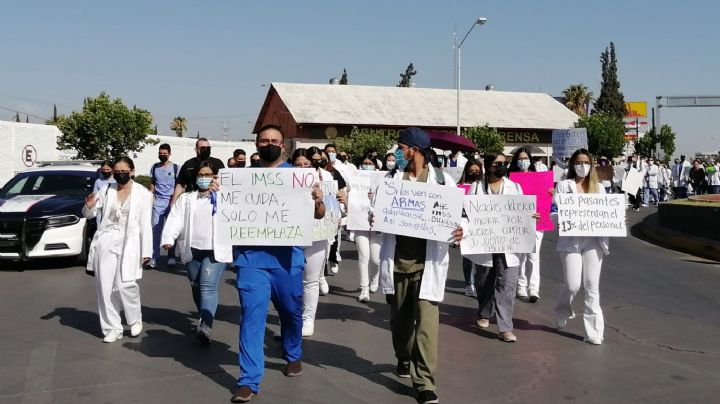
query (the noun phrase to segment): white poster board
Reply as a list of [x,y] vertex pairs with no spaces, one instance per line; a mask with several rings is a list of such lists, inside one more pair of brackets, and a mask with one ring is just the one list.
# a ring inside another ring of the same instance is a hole
[[464,200],[464,210],[467,216],[468,222],[464,228],[464,235],[460,245],[462,254],[503,253],[531,253],[535,250],[536,230],[536,221],[532,216],[536,211],[536,196],[532,195],[525,196],[519,195],[467,195]]
[[583,148],[588,149],[587,129],[583,128],[573,128],[571,129],[557,129],[552,131],[552,139],[553,157],[560,160],[571,157],[576,150]]
[[556,183],[562,181],[565,175],[565,170],[558,165],[557,164],[553,166],[553,181]]
[[462,176],[464,169],[464,167],[444,167],[443,170],[446,173],[454,180],[457,184]]
[[315,219],[313,230],[313,241],[330,240],[335,238],[338,232],[341,218],[341,211],[339,202],[337,201],[338,185],[338,181],[333,180],[331,181],[324,181],[320,182],[320,186],[323,193],[323,200],[325,207],[325,216],[321,219]]
[[645,173],[644,169],[640,171],[634,168],[630,168],[627,174],[622,183],[621,190],[631,195],[635,195],[642,185]]
[[587,194],[557,193],[556,198],[558,209],[558,227],[560,236],[601,237],[627,237],[626,223],[625,194]]
[[347,227],[348,230],[366,231],[370,230],[369,219],[369,215],[371,211],[371,200],[369,196],[369,192],[374,192],[380,181],[387,173],[379,171],[359,171],[350,178],[348,185],[348,202]]
[[293,246],[310,246],[313,240],[314,204],[311,194],[311,189],[315,183],[313,170],[296,168],[233,168],[220,170],[219,175],[220,189],[217,194],[217,236],[222,242],[234,245]]
[[453,237],[453,232],[460,225],[463,203],[464,191],[454,186],[446,186],[435,184],[421,183],[390,178],[382,178],[377,191],[374,209],[374,223],[373,230],[393,234],[439,241],[451,241]]

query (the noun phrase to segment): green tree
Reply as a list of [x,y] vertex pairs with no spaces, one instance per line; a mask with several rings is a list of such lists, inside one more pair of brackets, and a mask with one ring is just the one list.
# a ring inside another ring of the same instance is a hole
[[397,87],[411,87],[412,77],[417,74],[417,72],[414,68],[413,63],[410,63],[406,69],[405,73],[404,74],[400,74],[401,78],[401,79]]
[[183,117],[179,116],[173,119],[170,124],[170,129],[176,133],[177,137],[183,137],[185,132],[187,131],[187,119]]
[[505,145],[505,139],[495,128],[491,128],[487,125],[467,129],[465,136],[474,142],[480,154],[497,153],[502,153]]
[[370,151],[374,151],[381,155],[387,152],[397,140],[397,136],[390,135],[385,132],[362,131],[354,126],[349,137],[338,137],[333,141],[337,148],[355,156],[359,157]]
[[585,85],[581,84],[577,84],[575,85],[571,85],[562,92],[566,100],[566,107],[581,116],[587,115],[589,103],[593,100],[593,93],[589,91]]
[[339,84],[342,85],[347,85],[349,84],[348,79],[348,77],[346,69],[344,67],[343,72]]
[[57,117],[57,126],[62,131],[62,135],[58,137],[57,146],[59,150],[77,150],[77,159],[102,159],[123,156],[131,154],[134,156],[148,144],[155,144],[148,136],[151,130],[152,116],[147,110],[135,107],[128,109],[119,97],[113,100],[103,91],[98,97],[85,99],[83,109],[79,112],[73,112],[68,116],[61,115]]
[[605,156],[609,158],[613,158],[621,154],[624,144],[625,127],[622,119],[605,114],[596,113],[588,116],[582,116],[574,126],[578,128],[586,128],[588,137],[588,150],[593,154],[597,156]]
[[658,158],[656,154],[658,143],[663,152],[663,161],[667,162],[671,159],[676,149],[675,142],[676,135],[672,130],[671,125],[662,125],[661,127],[659,136],[656,135],[655,127],[652,129],[636,142],[635,149],[637,152],[644,156],[654,156]]
[[594,105],[595,112],[605,114],[622,120],[626,114],[626,109],[624,97],[621,91],[617,73],[617,59],[616,57],[614,43],[610,41],[610,47],[605,49],[601,56],[602,81],[600,94]]

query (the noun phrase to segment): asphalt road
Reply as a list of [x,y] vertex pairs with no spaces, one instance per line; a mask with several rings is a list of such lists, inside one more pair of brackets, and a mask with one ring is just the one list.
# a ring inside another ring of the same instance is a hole
[[[496,339],[494,325],[486,331],[475,327],[475,301],[464,296],[460,258],[453,256],[445,302],[441,306],[438,394],[444,403],[563,402],[643,402],[662,403],[717,402],[720,367],[720,270],[718,264],[651,245],[632,236],[611,241],[611,254],[604,261],[600,294],[606,322],[605,344],[596,347],[582,342],[582,319],[573,319],[561,333],[552,329],[551,312],[561,279],[554,234],[547,234],[543,243],[541,301],[535,304],[517,302],[514,318],[518,342],[510,345]],[[0,263],[0,403],[193,403],[228,402],[237,374],[238,298],[232,283],[235,274],[226,272],[211,347],[199,346],[191,332],[194,310],[188,283],[182,272],[147,271],[141,285],[145,330],[139,338],[126,337],[113,344],[101,343],[93,279],[85,275],[82,268],[61,266],[45,270],[49,263],[15,266]],[[260,403],[414,403],[409,382],[392,375],[395,364],[388,327],[389,310],[381,294],[374,294],[369,305],[356,302],[358,278],[353,244],[344,242],[344,257],[339,276],[330,277],[331,294],[321,298],[314,338],[304,340],[304,375],[289,380],[281,374],[280,348],[272,337],[279,333],[277,313],[270,309],[266,338],[267,370],[260,395],[252,401]],[[631,225],[651,210],[630,214]],[[579,295],[575,312],[581,311],[582,299]]]

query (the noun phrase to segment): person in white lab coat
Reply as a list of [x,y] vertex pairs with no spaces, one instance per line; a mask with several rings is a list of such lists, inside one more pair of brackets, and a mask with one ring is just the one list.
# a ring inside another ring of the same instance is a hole
[[199,163],[195,176],[195,190],[181,194],[171,209],[161,235],[160,243],[165,250],[170,251],[178,239],[179,241],[181,260],[185,265],[193,296],[199,316],[196,332],[197,338],[204,344],[211,343],[211,332],[219,298],[219,286],[228,263],[232,262],[232,246],[228,243],[222,243],[217,236],[217,193],[209,190],[210,183],[218,172],[217,166],[208,160]]
[[104,336],[103,341],[109,343],[121,338],[124,334],[119,311],[124,310],[126,321],[131,327],[131,336],[138,336],[142,331],[142,323],[140,291],[137,281],[142,278],[142,265],[151,259],[153,239],[151,226],[152,196],[146,188],[132,180],[135,168],[132,160],[126,156],[116,159],[113,165],[115,184],[108,184],[97,193],[88,196],[82,214],[87,218],[100,216],[99,225],[89,248],[87,271],[95,275],[98,298],[98,308],[101,328]]
[[[644,183],[645,187],[644,192],[644,197],[643,206],[647,206],[651,204],[651,203],[656,205],[659,201],[658,191],[659,185],[659,173],[660,175],[659,167],[655,163],[654,158],[650,157],[647,161],[647,169],[645,174]],[[650,197],[652,196],[652,203]]]
[[[568,320],[574,318],[575,314],[572,307],[572,301],[581,287],[585,290],[585,308],[583,312],[583,317],[586,335],[585,342],[597,345],[602,344],[604,331],[604,321],[600,303],[599,289],[601,268],[604,255],[609,254],[608,237],[558,237],[557,248],[563,268],[564,283],[559,294],[554,310],[556,327],[560,329],[566,326]],[[581,194],[592,193],[605,194],[605,189],[599,183],[591,155],[586,149],[580,149],[573,154],[570,160],[567,179],[557,183],[556,194],[567,193]]]

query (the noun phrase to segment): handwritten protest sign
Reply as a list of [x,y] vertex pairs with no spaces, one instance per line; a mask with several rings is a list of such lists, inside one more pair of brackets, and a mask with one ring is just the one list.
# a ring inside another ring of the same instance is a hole
[[222,169],[219,173],[220,189],[217,194],[217,206],[218,224],[217,235],[223,242],[235,245],[259,245],[296,246],[311,245],[313,240],[314,205],[311,195],[311,189],[315,181],[312,169],[285,168],[247,168],[243,169]]
[[438,241],[450,241],[454,230],[460,225],[463,201],[463,190],[455,187],[407,181],[383,177],[378,188],[374,206],[375,222],[373,229],[382,232]]
[[463,255],[487,253],[529,253],[534,251],[536,237],[535,228],[536,224],[532,216],[536,211],[536,205],[535,196],[498,195],[471,195],[464,198],[464,209],[469,222],[464,230],[464,236],[461,242],[461,251]]
[[338,181],[321,181],[320,186],[323,193],[323,200],[325,207],[325,216],[321,219],[315,219],[313,230],[313,241],[317,241],[334,239],[338,232],[341,215],[340,205],[337,199],[338,185]]
[[536,230],[541,231],[550,230],[554,229],[553,223],[550,216],[552,201],[552,195],[549,191],[554,188],[553,179],[553,172],[514,172],[510,174],[510,179],[519,184],[522,188],[524,195],[532,195],[536,196],[537,210],[541,217],[536,226]]
[[600,237],[626,237],[627,233],[625,218],[625,194],[575,194],[557,193],[556,198],[558,209],[558,224],[560,236]]
[[561,159],[572,156],[575,151],[581,148],[587,149],[588,145],[587,134],[587,130],[584,128],[574,128],[572,129],[557,129],[552,131],[552,139],[553,157],[557,159]]
[[379,171],[359,171],[351,177],[348,183],[348,200],[347,229],[352,230],[365,231],[370,230],[369,219],[369,214],[371,210],[371,200],[368,194],[370,192],[374,192],[380,181],[387,173]]
[[642,185],[645,173],[644,169],[640,171],[632,167],[628,172],[623,181],[621,190],[631,195],[635,195]]

